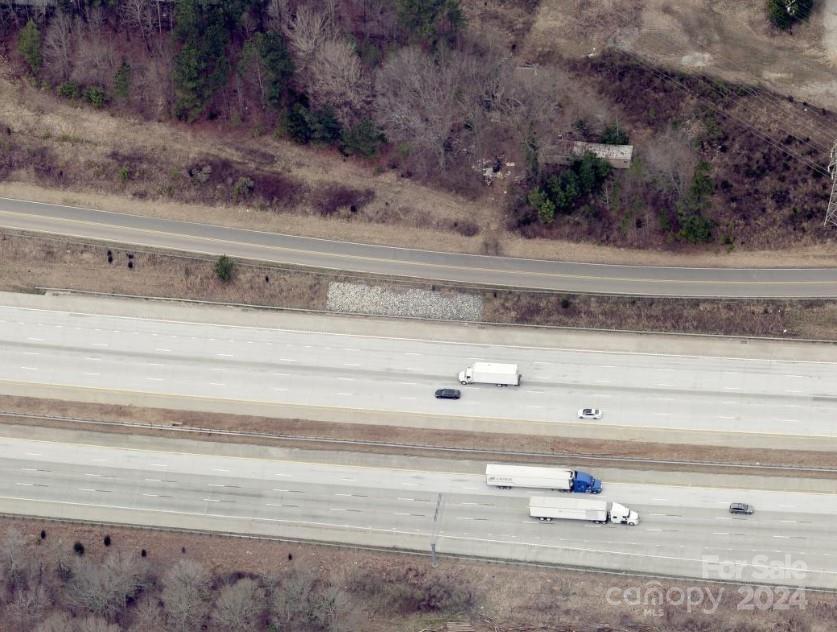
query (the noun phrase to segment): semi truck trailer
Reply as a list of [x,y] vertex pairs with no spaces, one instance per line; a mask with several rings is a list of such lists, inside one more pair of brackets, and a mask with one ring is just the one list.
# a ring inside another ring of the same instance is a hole
[[616,524],[626,524],[630,526],[636,526],[639,522],[638,514],[627,507],[615,502],[611,503],[601,500],[573,498],[547,497],[531,497],[529,503],[529,512],[531,517],[544,521],[551,521],[556,519],[581,520],[602,524],[608,522]]
[[602,485],[600,480],[583,471],[544,467],[495,464],[486,464],[486,485],[507,489],[514,487],[521,487],[547,489],[565,492],[586,493],[597,494],[601,492]]
[[493,384],[500,386],[519,385],[521,376],[518,370],[518,365],[514,364],[508,364],[481,362],[476,362],[459,373],[459,380],[462,385],[483,383],[484,384]]

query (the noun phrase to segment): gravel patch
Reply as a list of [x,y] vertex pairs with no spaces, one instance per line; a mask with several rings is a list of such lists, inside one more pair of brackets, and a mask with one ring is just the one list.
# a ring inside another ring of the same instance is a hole
[[411,288],[391,288],[352,283],[332,282],[328,286],[327,307],[329,311],[446,320],[480,321],[482,317],[483,302],[480,296],[456,292],[450,290],[434,291]]

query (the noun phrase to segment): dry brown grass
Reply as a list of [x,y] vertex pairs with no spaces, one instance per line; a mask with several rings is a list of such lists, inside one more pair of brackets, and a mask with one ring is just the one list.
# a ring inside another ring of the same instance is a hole
[[[351,277],[276,266],[238,263],[233,280],[226,284],[218,280],[213,270],[214,259],[154,251],[142,252],[126,248],[0,231],[0,290],[32,291],[39,287],[61,288],[123,294],[206,300],[290,308],[325,310],[329,282]],[[800,338],[837,339],[837,301],[822,300],[806,301],[669,299],[557,294],[500,290],[466,290],[479,293],[483,300],[483,320],[487,322],[630,330]],[[431,284],[409,283],[370,277],[360,277],[370,283],[429,288]],[[133,254],[134,269],[128,269],[128,251]],[[114,262],[107,263],[107,249],[113,250]]]
[[[331,238],[400,245],[417,244],[444,249],[478,252],[482,240],[448,232],[453,223],[477,222],[480,226],[500,225],[501,207],[481,204],[401,178],[396,170],[377,170],[374,165],[340,156],[336,151],[302,147],[264,135],[138,120],[84,107],[76,107],[8,77],[8,69],[0,63],[0,127],[6,152],[20,157],[4,174],[4,194],[42,201],[65,200],[111,210]],[[323,220],[316,207],[320,190],[337,186],[363,191],[372,189],[374,197],[358,211]],[[226,165],[224,176],[200,185],[187,176],[189,167],[207,164]],[[253,199],[237,200],[230,194],[239,175],[250,176],[256,183]],[[299,191],[292,201],[271,195],[270,182],[280,180]]]
[[[0,232],[0,287],[10,290],[32,291],[35,287],[62,287],[100,292],[280,306],[292,308],[324,309],[326,304],[327,279],[320,275],[298,271],[287,272],[279,267],[236,265],[232,281],[224,284],[217,277],[213,268],[215,259],[138,251],[129,249],[40,237],[22,237]],[[109,264],[107,258],[108,249],[112,252],[114,262]],[[133,261],[134,268],[128,269],[128,261]]]
[[[336,444],[324,440],[343,440],[398,444],[416,446],[409,454],[439,458],[460,459],[462,454],[438,452],[433,448],[462,448],[470,450],[528,452],[537,455],[507,457],[515,462],[565,462],[568,457],[584,463],[580,455],[682,461],[706,461],[719,463],[837,467],[837,456],[831,452],[749,449],[607,440],[479,433],[450,430],[334,423],[306,420],[223,414],[6,396],[0,396],[0,411],[25,415],[58,417],[107,422],[149,424],[148,428],[100,424],[91,425],[77,422],[18,417],[0,414],[0,422],[13,425],[30,424],[41,426],[208,440],[217,440],[210,433],[200,434],[171,430],[171,426],[275,435],[275,439],[269,437],[223,436],[223,442],[344,450],[391,454],[395,448]],[[685,465],[656,465],[655,469],[717,472],[717,468]],[[619,462],[612,465],[626,469],[647,469],[648,464]],[[811,472],[803,475],[814,477],[832,477],[829,473]],[[310,438],[306,442],[290,441],[291,437]],[[762,475],[771,475],[771,470],[761,470]],[[493,454],[492,459],[506,458]]]
[[497,296],[490,294],[484,304],[483,317],[487,322],[516,323],[639,331],[675,332],[768,337],[796,337],[829,340],[837,339],[837,301],[719,300],[641,298],[586,295],[541,294],[529,292],[497,292]]

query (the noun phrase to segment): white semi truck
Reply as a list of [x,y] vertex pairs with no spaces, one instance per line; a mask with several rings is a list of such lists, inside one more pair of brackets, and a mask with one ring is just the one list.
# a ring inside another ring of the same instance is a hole
[[459,373],[459,380],[462,385],[482,383],[485,384],[494,384],[498,386],[507,386],[512,385],[519,386],[521,377],[517,364],[507,364],[483,362],[476,362]]
[[636,526],[639,522],[639,515],[627,507],[616,502],[610,503],[600,500],[574,498],[544,497],[530,497],[529,508],[530,517],[536,518],[542,521],[551,521],[555,519],[582,520],[598,523],[611,522],[615,524],[626,524],[630,526]]
[[556,490],[556,491],[597,494],[601,492],[602,485],[600,480],[583,471],[545,467],[498,464],[486,464],[486,485],[507,489],[514,487],[524,487]]

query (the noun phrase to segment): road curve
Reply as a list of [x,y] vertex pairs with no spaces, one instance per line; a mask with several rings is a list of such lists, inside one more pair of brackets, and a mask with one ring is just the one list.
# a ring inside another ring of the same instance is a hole
[[767,269],[634,266],[551,261],[439,252],[302,237],[35,202],[0,197],[0,227],[58,234],[82,238],[215,255],[225,254],[235,257],[310,267],[470,284],[572,292],[679,297],[753,298],[837,298],[837,268],[773,268]]

